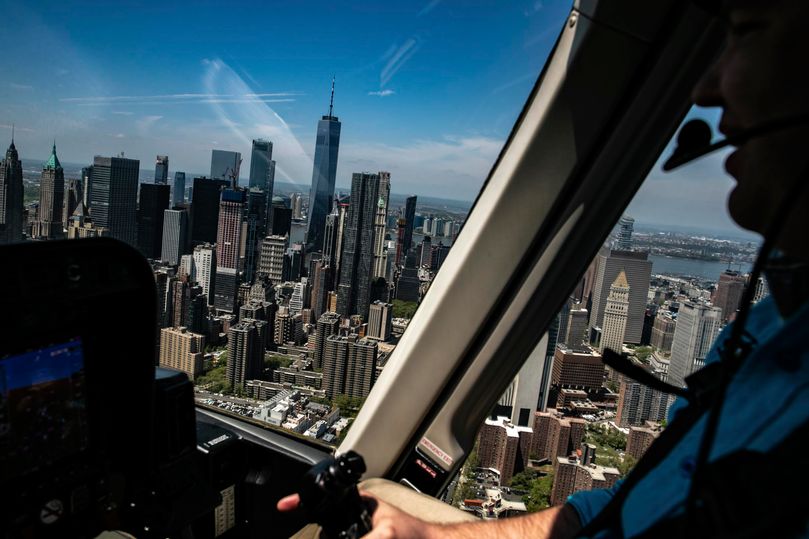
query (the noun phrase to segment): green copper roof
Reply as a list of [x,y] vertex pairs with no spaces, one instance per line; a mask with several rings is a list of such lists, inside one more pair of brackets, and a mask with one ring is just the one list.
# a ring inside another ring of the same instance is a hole
[[52,153],[48,160],[43,167],[46,169],[57,169],[62,168],[57,156],[56,153],[55,141],[52,149]]
[[379,208],[383,208],[385,206],[385,202],[384,198],[380,196],[378,200],[378,204],[377,204]]

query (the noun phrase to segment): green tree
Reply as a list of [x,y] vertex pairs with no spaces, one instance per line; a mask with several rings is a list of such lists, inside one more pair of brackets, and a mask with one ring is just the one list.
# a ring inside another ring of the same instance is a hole
[[393,300],[393,317],[398,318],[405,318],[410,319],[414,314],[419,304],[415,302],[409,302],[401,300]]

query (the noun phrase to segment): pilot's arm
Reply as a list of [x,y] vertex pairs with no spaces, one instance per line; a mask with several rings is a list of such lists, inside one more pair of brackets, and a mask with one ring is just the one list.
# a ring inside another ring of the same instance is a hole
[[[400,510],[366,493],[361,494],[375,506],[372,517],[373,530],[364,537],[370,539],[422,538],[427,539],[448,539],[516,537],[548,538],[561,539],[575,536],[581,526],[576,509],[568,504],[551,508],[529,515],[494,521],[484,521],[455,524],[436,524],[426,522]],[[299,499],[296,494],[281,499],[278,503],[278,510],[289,511],[298,507]]]

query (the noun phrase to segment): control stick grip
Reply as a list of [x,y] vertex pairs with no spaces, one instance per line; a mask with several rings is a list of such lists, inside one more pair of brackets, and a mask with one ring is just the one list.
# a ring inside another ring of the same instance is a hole
[[312,467],[304,476],[299,490],[300,506],[310,520],[318,523],[322,528],[321,538],[329,539],[357,539],[371,531],[371,512],[368,506],[359,495],[357,484],[366,468],[363,458],[355,451],[349,451],[338,456],[330,456]]

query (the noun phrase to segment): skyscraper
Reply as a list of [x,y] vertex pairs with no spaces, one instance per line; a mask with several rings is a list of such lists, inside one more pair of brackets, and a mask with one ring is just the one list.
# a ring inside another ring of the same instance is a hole
[[370,338],[383,341],[389,340],[391,336],[392,324],[392,317],[393,305],[380,301],[376,301],[369,306],[369,317],[367,335]]
[[233,388],[243,388],[246,380],[255,379],[260,376],[263,363],[264,352],[266,345],[268,328],[266,321],[250,320],[245,320],[231,327],[228,333],[228,356],[226,378]]
[[92,176],[93,166],[82,167],[82,178],[83,188],[82,199],[85,210],[89,212],[90,200],[90,194],[92,187]]
[[180,258],[185,252],[187,243],[188,225],[188,218],[187,211],[183,209],[166,209],[164,212],[163,229],[162,233],[161,260],[172,265],[178,265],[180,262]]
[[414,194],[406,199],[404,219],[406,220],[405,230],[405,234],[403,242],[404,248],[403,257],[406,256],[407,252],[412,246],[412,238],[415,220],[415,214],[417,202],[417,197]]
[[14,142],[13,133],[11,143],[6,152],[5,157],[0,164],[0,244],[16,243],[23,240],[23,197],[24,193],[23,182],[22,165]]
[[185,198],[185,185],[186,179],[185,172],[177,171],[174,177],[172,192],[172,207],[178,206],[184,202]]
[[138,190],[139,161],[120,157],[109,157],[95,156],[92,175],[92,189],[90,195],[90,213],[93,220],[94,226],[107,228],[111,236],[135,246],[137,234],[136,206]]
[[386,266],[385,237],[387,216],[390,193],[390,172],[379,171],[379,194],[377,204],[374,227],[373,277],[386,277]]
[[330,399],[342,394],[352,397],[366,398],[375,380],[378,349],[378,344],[374,341],[367,339],[359,339],[356,334],[350,335],[332,335],[326,338],[323,357],[323,388]]
[[625,273],[622,269],[611,285],[606,304],[599,351],[603,353],[604,349],[609,349],[621,354],[626,328],[630,289]]
[[275,179],[270,177],[272,157],[273,143],[267,140],[258,138],[252,141],[251,161],[250,165],[249,188],[258,188],[265,192],[270,199],[272,198],[273,185],[271,182]]
[[40,185],[40,200],[38,220],[34,224],[31,235],[36,238],[49,239],[57,239],[63,237],[63,221],[62,216],[64,200],[64,172],[56,154],[55,142],[50,157],[43,166]]
[[62,215],[62,225],[65,230],[68,228],[69,222],[71,217],[78,205],[82,202],[83,198],[82,180],[78,179],[68,179],[65,191]]
[[633,246],[632,237],[634,226],[634,219],[627,215],[623,215],[619,221],[619,227],[617,245],[617,250],[627,251],[631,251]]
[[336,206],[333,211],[326,217],[323,247],[323,260],[332,265],[336,263],[336,258],[337,236],[339,229],[339,214]]
[[250,187],[247,193],[247,202],[244,232],[242,239],[244,245],[242,249],[244,256],[244,282],[252,283],[258,265],[261,239],[266,236],[267,199],[263,190],[258,187]]
[[687,376],[704,366],[704,360],[720,329],[722,313],[721,309],[713,306],[686,301],[681,304],[678,314],[672,342],[670,365],[668,373],[668,382],[679,387],[683,387]]
[[215,288],[216,262],[216,247],[209,244],[195,246],[193,253],[193,279],[202,286],[203,292],[206,295],[209,306],[213,304],[213,296]]
[[283,282],[284,278],[285,270],[286,251],[288,246],[288,235],[281,236],[269,235],[262,242],[260,252],[258,272],[262,275],[266,276],[275,284]]
[[335,185],[341,124],[337,117],[333,115],[334,79],[332,85],[329,113],[318,122],[313,168],[312,181],[309,198],[307,242],[307,251],[322,251],[323,245],[323,236],[326,216],[331,212]]
[[310,303],[314,319],[318,319],[326,310],[328,297],[328,293],[333,290],[333,273],[331,268],[326,261],[317,261],[313,267],[311,279],[312,279],[312,287]]
[[727,321],[738,310],[746,284],[746,278],[735,271],[727,270],[720,275],[714,296],[713,303],[722,310],[722,315],[723,321]]
[[374,221],[376,206],[378,199],[379,178],[377,174],[355,173],[352,176],[352,190],[345,232],[345,241],[341,263],[337,311],[340,315],[347,316],[356,314],[367,320],[370,298],[370,284],[371,280],[374,243]]
[[337,334],[340,326],[340,317],[337,313],[331,312],[324,312],[317,320],[315,339],[315,346],[313,354],[313,368],[318,369],[322,369],[323,365],[323,356],[327,338]]
[[648,259],[648,254],[644,252],[635,252],[614,250],[603,247],[596,258],[596,269],[595,282],[592,294],[592,308],[589,321],[589,328],[599,327],[603,328],[605,307],[611,284],[614,282],[620,271],[624,270],[630,289],[626,328],[624,342],[638,344],[641,339],[646,308],[652,264]]
[[164,230],[164,213],[169,207],[170,189],[168,185],[158,184],[141,184],[139,202],[137,214],[138,238],[138,247],[142,254],[148,258],[160,260],[162,252],[162,245]]
[[191,380],[202,373],[205,342],[205,336],[190,332],[184,326],[176,328],[163,328],[160,332],[160,349],[159,362],[160,366],[182,371],[189,375]]
[[164,155],[157,155],[155,163],[155,173],[154,182],[155,184],[166,185],[168,184],[168,179],[169,157]]
[[292,210],[284,205],[282,197],[273,197],[271,207],[268,211],[268,228],[267,233],[270,235],[290,235],[291,231],[292,215]]
[[241,154],[237,152],[213,149],[212,152],[210,178],[217,180],[222,180],[226,181],[228,186],[232,188],[238,187],[238,181],[241,162]]
[[244,216],[246,199],[244,191],[233,189],[227,189],[222,192],[219,210],[219,221],[217,231],[217,261],[215,295],[214,304],[217,310],[231,313],[235,311],[236,292],[239,284],[238,278],[243,216]]
[[202,177],[198,177],[193,180],[192,203],[192,214],[191,218],[192,228],[191,237],[193,245],[208,243],[214,244],[217,240],[217,230],[219,218],[219,208],[221,191],[229,185],[228,181],[210,179]]

